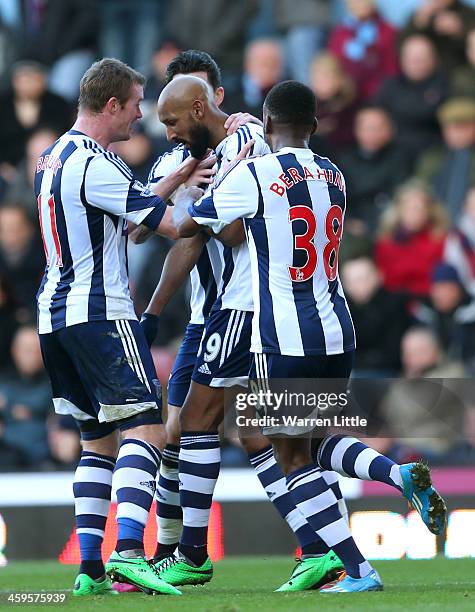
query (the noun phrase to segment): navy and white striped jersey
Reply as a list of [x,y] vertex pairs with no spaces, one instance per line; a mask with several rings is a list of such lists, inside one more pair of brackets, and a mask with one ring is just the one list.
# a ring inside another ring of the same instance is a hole
[[[191,324],[202,324],[209,314],[212,306],[216,303],[216,308],[243,310],[249,311],[253,309],[252,302],[250,274],[250,265],[247,244],[232,248],[224,247],[218,240],[210,239],[197,264],[190,273],[191,287]],[[216,146],[217,168],[215,183],[219,182],[228,164],[234,160],[244,145],[253,138],[256,142],[251,153],[263,154],[270,151],[263,138],[262,128],[249,122]],[[189,151],[182,145],[178,145],[172,151],[161,156],[152,167],[149,176],[149,185],[156,182],[176,169],[189,155]],[[180,191],[181,187],[171,197],[172,201]]]
[[244,218],[251,261],[254,309],[251,351],[296,356],[338,354],[355,349],[355,334],[350,314],[338,275],[338,252],[343,229],[343,222],[346,203],[345,186],[342,174],[331,161],[313,154],[309,149],[283,148],[279,152],[242,161],[226,175],[213,192],[190,207],[189,211],[197,223],[209,226],[217,233],[237,218]]
[[[224,247],[224,264],[221,288],[215,308],[248,311],[252,311],[254,307],[252,297],[250,260],[248,247],[245,242],[235,248]],[[233,161],[246,143],[253,139],[255,143],[248,155],[263,155],[271,151],[264,140],[262,127],[251,123],[247,123],[222,141],[216,149],[218,168],[214,185],[219,185],[226,173],[229,163]],[[205,199],[215,191],[215,186],[204,195]]]
[[48,333],[70,325],[91,321],[129,319],[137,319],[129,292],[126,249],[128,221],[145,225],[154,230],[159,226],[166,209],[166,204],[134,178],[130,169],[117,155],[104,149],[95,141],[78,131],[69,130],[41,155],[37,163],[35,177],[35,191],[38,201],[39,219],[47,262],[44,276],[37,296],[38,306],[38,328],[40,334]]
[[[210,310],[217,297],[222,277],[223,261],[223,246],[216,240],[210,239],[203,250],[197,263],[190,273],[191,290],[190,305],[191,310],[190,323],[195,324],[202,324],[209,315]],[[170,151],[165,153],[159,157],[151,168],[148,179],[149,185],[157,182],[175,170],[190,154],[187,148],[180,144]],[[184,186],[180,186],[169,199],[173,202]]]

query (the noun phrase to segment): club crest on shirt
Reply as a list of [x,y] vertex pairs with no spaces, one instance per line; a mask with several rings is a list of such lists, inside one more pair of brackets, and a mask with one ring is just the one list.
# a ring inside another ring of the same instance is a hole
[[140,195],[144,197],[150,197],[154,195],[152,191],[146,186],[141,183],[140,181],[136,180],[134,180],[131,186],[131,188],[139,192]]

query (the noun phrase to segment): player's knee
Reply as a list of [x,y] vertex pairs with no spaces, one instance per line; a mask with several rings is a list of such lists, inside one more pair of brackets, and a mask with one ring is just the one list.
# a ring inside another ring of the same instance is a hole
[[166,424],[167,444],[175,445],[179,445],[180,441],[181,430],[180,425],[180,408],[176,406],[169,405],[168,410],[168,416]]
[[116,457],[118,452],[119,440],[119,436],[117,431],[115,431],[101,438],[87,440],[82,438],[81,443],[83,450],[106,456],[111,457]]
[[188,408],[184,406],[181,411],[179,421],[180,427],[180,431],[215,431],[219,425],[220,421],[216,417],[215,413],[210,411],[200,411],[198,414],[192,407]]
[[159,410],[150,410],[134,415],[119,422],[119,426],[122,433],[122,438],[132,438],[145,441],[159,449],[163,449],[166,443],[166,433],[165,428],[162,422]]
[[161,450],[164,448],[167,440],[165,428],[163,424],[156,424],[154,425],[141,425],[137,427],[130,428],[122,432],[122,436],[124,439],[129,438],[141,440],[150,444]]
[[223,419],[224,409],[223,400],[224,394],[222,389],[215,389],[192,383],[191,389],[180,412],[179,418],[181,431],[216,431]]
[[240,441],[246,453],[249,455],[260,452],[269,447],[270,441],[265,437],[260,434],[249,436],[242,435],[239,430],[239,435]]
[[278,461],[280,465],[285,476],[287,476],[293,472],[303,467],[309,463],[308,461],[303,461],[299,459],[301,458],[294,457],[287,455],[282,456],[282,454],[278,452]]
[[310,447],[302,441],[302,447],[297,446],[290,441],[284,439],[276,441],[275,448],[277,460],[283,471],[286,476],[295,471],[308,465],[312,462],[310,454]]

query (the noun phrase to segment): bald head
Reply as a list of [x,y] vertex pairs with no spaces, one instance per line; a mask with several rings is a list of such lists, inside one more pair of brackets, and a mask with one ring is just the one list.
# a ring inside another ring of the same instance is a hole
[[210,86],[204,80],[194,76],[188,75],[181,75],[173,79],[162,91],[158,100],[158,110],[159,114],[165,108],[171,107],[176,110],[184,107],[191,109],[194,103],[198,101],[205,105],[213,104],[214,98],[213,92]]
[[211,146],[209,133],[215,123],[219,120],[220,112],[216,104],[214,93],[209,84],[202,79],[191,75],[176,76],[162,91],[158,101],[158,112],[159,120],[167,127],[167,140],[184,144],[191,152],[194,157],[201,157],[209,146]]

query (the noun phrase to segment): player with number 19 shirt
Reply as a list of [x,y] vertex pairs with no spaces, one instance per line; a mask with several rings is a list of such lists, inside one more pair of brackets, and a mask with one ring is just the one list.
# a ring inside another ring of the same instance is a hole
[[310,149],[288,147],[262,157],[243,160],[225,176],[217,188],[190,208],[189,213],[197,223],[211,227],[217,233],[237,218],[244,218],[252,271],[254,310],[251,351],[255,353],[273,353],[292,356],[333,355],[355,350],[355,334],[350,314],[338,275],[338,252],[342,233],[346,199],[344,178],[338,168],[327,159],[314,154]]

